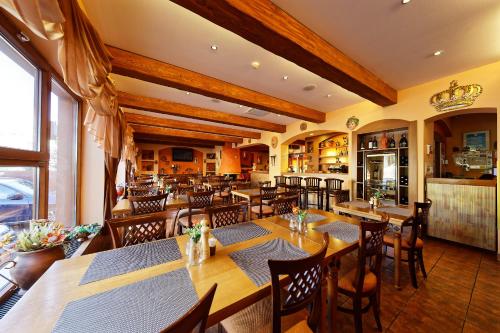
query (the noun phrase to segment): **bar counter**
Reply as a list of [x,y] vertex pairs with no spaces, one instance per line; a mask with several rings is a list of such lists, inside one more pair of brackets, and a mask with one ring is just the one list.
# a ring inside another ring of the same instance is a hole
[[427,197],[433,201],[429,215],[428,230],[428,235],[489,250],[496,250],[496,236],[497,232],[496,221],[496,180],[462,179],[440,178],[426,178]]

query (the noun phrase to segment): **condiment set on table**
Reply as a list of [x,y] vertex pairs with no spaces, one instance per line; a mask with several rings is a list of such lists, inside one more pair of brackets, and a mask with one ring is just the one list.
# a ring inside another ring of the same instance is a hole
[[210,230],[207,220],[204,217],[198,224],[188,229],[189,239],[186,248],[186,253],[188,257],[188,264],[191,266],[197,265],[208,259],[210,256],[214,256],[216,251],[216,238],[209,238]]

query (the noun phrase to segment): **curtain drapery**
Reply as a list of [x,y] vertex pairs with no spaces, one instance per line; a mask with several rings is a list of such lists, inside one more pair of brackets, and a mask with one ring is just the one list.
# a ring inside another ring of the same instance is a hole
[[40,37],[50,40],[56,40],[63,37],[63,24],[65,20],[62,12],[61,11],[57,0],[0,0],[0,8],[2,8],[22,22],[34,33]]

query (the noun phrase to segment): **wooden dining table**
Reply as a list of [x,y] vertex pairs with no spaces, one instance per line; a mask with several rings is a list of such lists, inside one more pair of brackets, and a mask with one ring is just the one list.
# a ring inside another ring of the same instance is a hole
[[[260,193],[260,188],[251,188],[249,189],[242,189],[232,190],[231,193],[233,197],[233,202],[238,202],[242,200],[246,200],[248,203],[248,210],[247,208],[248,216],[249,221],[251,218],[251,210],[252,204],[255,204],[255,199],[256,199],[260,198],[261,194]],[[286,189],[281,188],[277,188],[277,193],[278,195],[286,193]]]
[[[320,250],[322,242],[322,233],[314,230],[315,226],[337,221],[342,221],[357,224],[358,220],[319,210],[310,210],[310,212],[325,216],[324,220],[308,224],[308,229],[306,235],[301,235],[288,229],[289,221],[278,216],[252,221],[268,230],[269,234],[223,247],[218,241],[216,247],[216,254],[197,266],[188,266],[184,249],[188,240],[187,234],[175,238],[182,254],[180,259],[81,285],[79,283],[95,257],[96,253],[58,261],[53,264],[45,273],[5,316],[1,323],[3,332],[51,332],[68,303],[82,298],[141,281],[185,267],[188,271],[198,297],[204,295],[214,283],[218,285],[208,319],[208,326],[213,325],[271,294],[271,285],[270,281],[258,287],[229,256],[233,252],[244,249],[278,238],[283,239],[311,254]],[[322,317],[330,320],[322,320],[321,331],[334,331],[336,310],[337,262],[342,256],[358,248],[358,242],[347,243],[339,239],[331,237],[325,260],[330,269],[326,279],[324,279]]]
[[[114,218],[121,217],[125,217],[131,215],[131,208],[129,199],[125,198],[119,200],[112,210],[112,214]],[[166,209],[175,209],[184,208],[188,206],[187,196],[183,195],[180,195],[175,198],[171,195],[167,199],[166,205]]]
[[[384,213],[388,214],[390,219],[389,222],[389,227],[394,234],[394,285],[397,289],[401,288],[400,284],[401,256],[401,238],[402,226],[404,222],[411,218],[413,212],[407,206],[399,205],[387,205],[376,208],[371,208],[366,201],[354,200],[354,201],[339,203],[334,203],[332,209],[339,212],[367,219],[380,221]],[[391,209],[398,211],[395,213],[390,211]],[[405,211],[409,211],[406,214]]]

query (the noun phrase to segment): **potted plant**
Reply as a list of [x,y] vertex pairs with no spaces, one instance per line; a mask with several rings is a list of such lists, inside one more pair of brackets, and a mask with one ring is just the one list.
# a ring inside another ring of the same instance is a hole
[[77,226],[72,229],[70,229],[66,239],[69,240],[76,239],[80,242],[82,242],[86,240],[93,235],[97,234],[100,230],[102,226],[97,223],[93,223],[95,224]]
[[14,282],[23,290],[29,289],[52,264],[57,260],[65,258],[64,250],[62,245],[67,235],[63,231],[61,226],[53,222],[48,222],[45,220],[39,220],[35,221],[30,221],[30,230],[20,232],[17,236],[17,240],[13,249],[15,260],[7,261],[4,266],[10,268],[10,274]]
[[187,245],[188,264],[191,266],[198,265],[201,260],[201,248],[200,244],[201,234],[201,229],[203,225],[200,223],[192,227],[187,229],[187,232],[189,236],[189,241]]
[[382,190],[378,189],[376,189],[372,194],[371,198],[370,199],[370,205],[375,208],[380,206],[381,204],[381,200],[383,200],[385,196],[385,195]]

